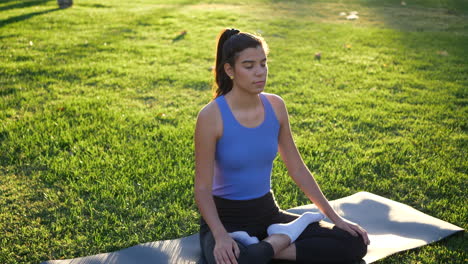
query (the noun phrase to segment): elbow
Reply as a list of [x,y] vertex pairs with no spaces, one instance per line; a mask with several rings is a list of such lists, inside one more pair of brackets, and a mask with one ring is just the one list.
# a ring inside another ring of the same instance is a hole
[[194,189],[195,195],[204,194],[209,193],[207,192],[211,191],[211,188],[209,188],[206,186],[197,186],[196,184]]
[[309,170],[305,166],[300,166],[297,168],[291,171],[290,174],[291,178],[296,181],[299,180],[303,179],[305,176],[309,176],[310,174]]
[[194,193],[196,202],[198,203],[202,200],[206,200],[206,198],[212,195],[212,182],[211,177],[207,177],[206,175],[208,175],[206,173],[196,172],[195,178],[194,181]]
[[199,177],[195,177],[194,185],[194,189],[195,193],[202,193],[206,192],[211,191],[212,187],[212,186],[211,182],[204,180]]
[[211,189],[209,186],[203,185],[199,185],[195,184],[194,192],[195,196],[195,199],[197,202],[203,198],[201,197],[209,196],[207,195],[211,195]]
[[195,202],[200,211],[207,203],[208,205],[211,198],[212,200],[212,193],[211,188],[207,188],[206,186],[202,186],[200,187],[196,187],[194,190],[194,194]]

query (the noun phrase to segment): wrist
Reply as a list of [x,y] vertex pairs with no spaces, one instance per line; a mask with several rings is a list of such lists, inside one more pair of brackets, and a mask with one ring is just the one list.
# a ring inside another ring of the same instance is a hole
[[212,230],[212,233],[215,240],[217,240],[222,237],[226,237],[224,236],[228,235],[227,232],[224,228],[225,227],[223,227],[216,229]]
[[343,220],[341,216],[339,215],[334,211],[328,214],[327,215],[327,216],[332,222],[336,224],[337,223]]

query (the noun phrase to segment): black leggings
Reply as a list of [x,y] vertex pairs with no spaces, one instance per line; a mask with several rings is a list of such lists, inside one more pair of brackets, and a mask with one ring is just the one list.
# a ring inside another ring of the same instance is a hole
[[[323,221],[320,221],[309,225],[298,238],[295,242],[296,250],[296,263],[354,263],[362,258],[367,253],[367,247],[360,236],[354,237],[347,232],[333,225]],[[280,209],[277,204],[272,193],[270,192],[262,197],[250,200],[229,200],[214,196],[214,199],[220,219],[224,226],[227,232],[241,231],[245,231],[251,236],[256,236],[260,241],[268,236],[266,230],[269,225],[276,223],[286,223],[292,221],[299,216]],[[273,249],[269,243],[263,242],[246,247],[238,243],[241,253],[238,260],[239,264],[250,263],[269,263],[273,256]],[[215,241],[211,232],[205,221],[201,217],[200,224],[200,242],[203,254],[208,264],[216,264],[213,254],[213,250],[215,245]]]

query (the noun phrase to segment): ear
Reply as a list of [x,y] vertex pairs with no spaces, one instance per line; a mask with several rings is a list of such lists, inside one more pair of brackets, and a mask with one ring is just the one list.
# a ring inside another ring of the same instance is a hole
[[224,69],[227,75],[231,77],[235,76],[234,75],[234,70],[232,66],[228,63],[225,63],[224,65]]

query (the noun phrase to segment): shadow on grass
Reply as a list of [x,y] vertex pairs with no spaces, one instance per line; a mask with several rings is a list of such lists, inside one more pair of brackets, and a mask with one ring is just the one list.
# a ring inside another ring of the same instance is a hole
[[29,1],[16,3],[0,7],[0,11],[4,11],[13,9],[30,7],[33,6],[45,4],[46,3],[51,1],[49,0],[32,0],[34,1]]
[[13,17],[6,19],[0,21],[0,27],[3,27],[13,23],[19,22],[32,18],[32,17],[40,15],[49,13],[60,10],[60,8],[55,8],[53,9],[52,9],[26,14],[21,15]]
[[109,5],[97,4],[88,4],[80,3],[79,6],[91,8],[110,8],[113,7]]

